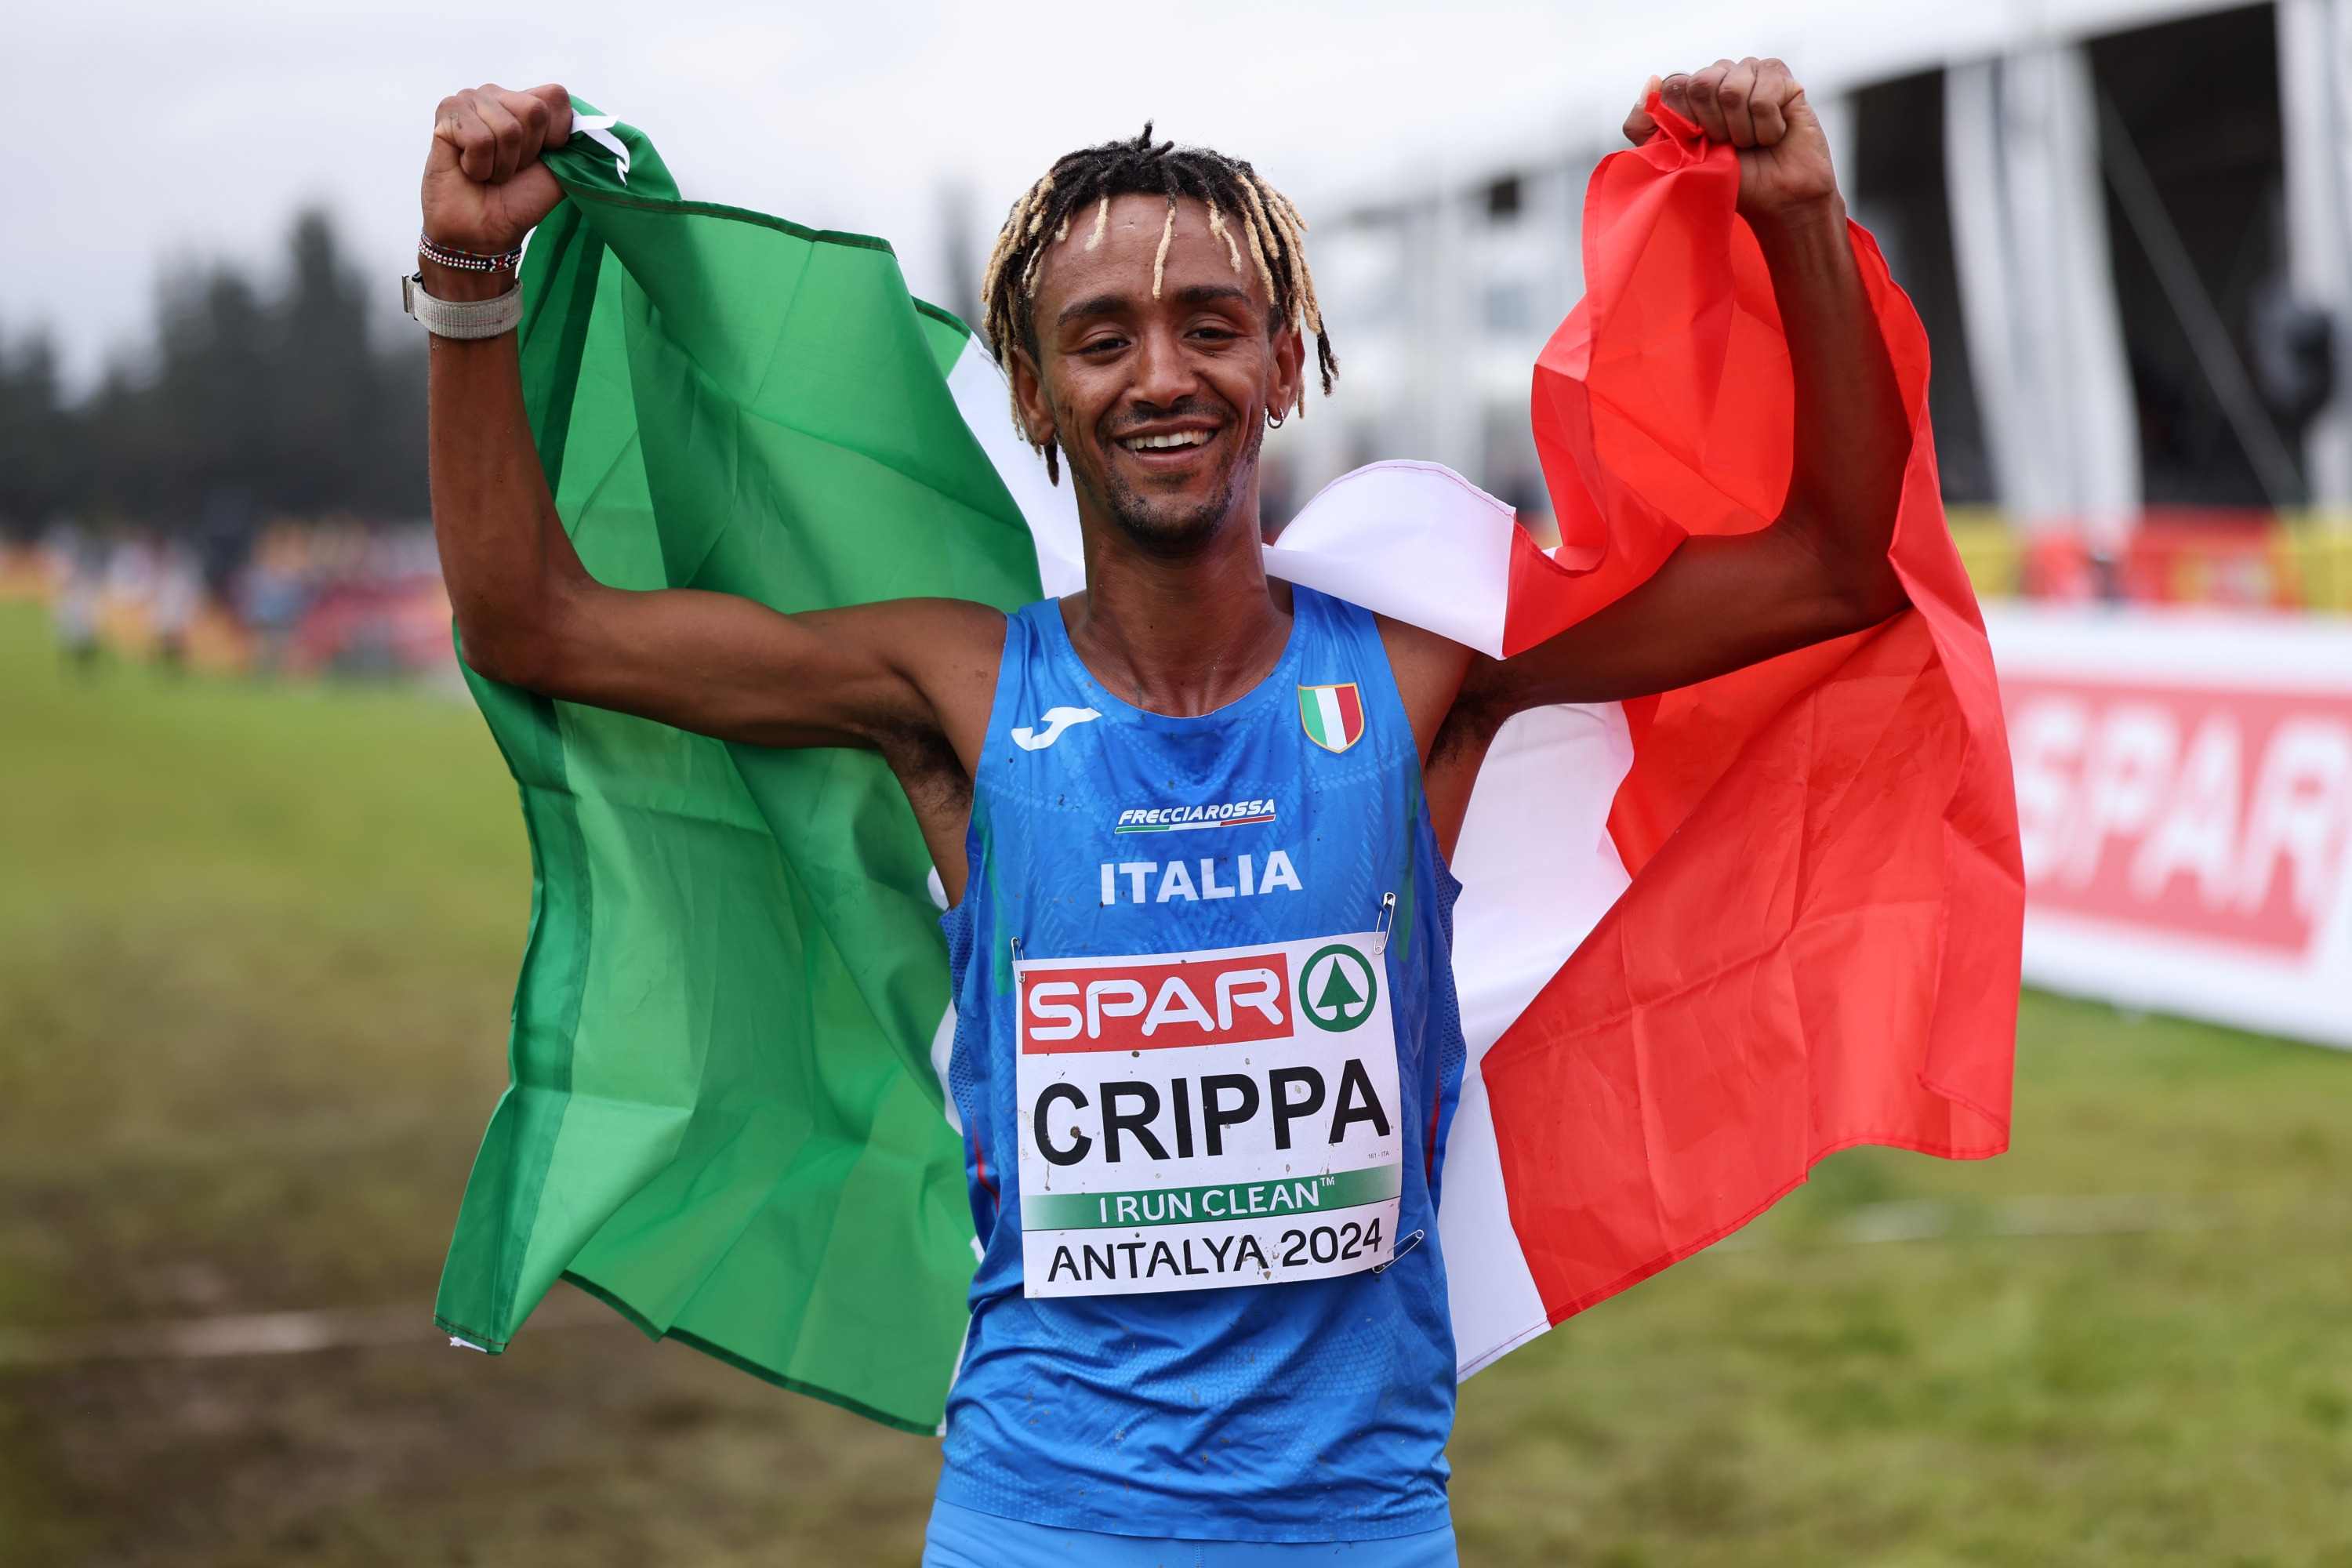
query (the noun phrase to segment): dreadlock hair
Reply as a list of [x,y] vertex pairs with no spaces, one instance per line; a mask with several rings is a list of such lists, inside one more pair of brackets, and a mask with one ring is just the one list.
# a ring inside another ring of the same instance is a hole
[[[1268,293],[1276,322],[1300,321],[1314,338],[1323,392],[1331,393],[1339,367],[1322,321],[1303,241],[1307,226],[1293,204],[1266,183],[1249,163],[1206,149],[1152,142],[1153,124],[1148,121],[1140,136],[1066,153],[1013,205],[989,258],[982,286],[985,330],[998,364],[1009,373],[1012,346],[1017,341],[1034,356],[1038,351],[1033,308],[1047,244],[1068,239],[1073,218],[1092,208],[1088,251],[1103,242],[1111,199],[1128,194],[1160,195],[1166,198],[1167,214],[1153,267],[1153,298],[1159,299],[1181,196],[1195,199],[1206,205],[1212,239],[1223,241],[1233,272],[1244,269],[1244,249]],[[1052,482],[1059,483],[1056,442],[1039,442]],[[1296,408],[1304,415],[1307,391],[1301,384]],[[1027,433],[1015,398],[1013,421]]]

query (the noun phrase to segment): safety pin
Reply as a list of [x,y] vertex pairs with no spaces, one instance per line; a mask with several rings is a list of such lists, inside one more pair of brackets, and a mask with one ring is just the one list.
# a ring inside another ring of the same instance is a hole
[[1376,917],[1376,925],[1371,942],[1371,957],[1378,958],[1383,955],[1393,923],[1397,899],[1394,891],[1383,894],[1380,912]]
[[1418,1245],[1424,1237],[1425,1231],[1418,1228],[1402,1239],[1402,1245],[1396,1247],[1388,1260],[1373,1266],[1370,1271],[1376,1277],[1382,1274]]

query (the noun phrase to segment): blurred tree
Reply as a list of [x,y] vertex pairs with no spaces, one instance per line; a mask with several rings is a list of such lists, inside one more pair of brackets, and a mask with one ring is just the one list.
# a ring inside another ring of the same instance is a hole
[[30,533],[71,503],[73,496],[75,424],[63,401],[53,345],[45,332],[36,332],[15,343],[0,337],[0,530],[17,534]]
[[275,416],[270,431],[277,473],[272,500],[297,512],[345,509],[380,500],[383,467],[373,448],[383,404],[382,378],[369,337],[365,303],[358,282],[338,255],[333,233],[324,214],[313,211],[298,217],[289,244],[289,279],[273,339],[268,392]]
[[218,546],[248,534],[268,515],[343,512],[386,520],[425,512],[424,359],[422,340],[404,336],[390,350],[374,343],[366,297],[322,211],[299,214],[289,235],[285,286],[272,298],[233,263],[185,266],[168,272],[159,289],[153,341],[142,351],[118,358],[79,407],[64,404],[48,341],[37,335],[13,348],[0,339],[0,527],[21,535],[62,510],[91,519],[131,519]]

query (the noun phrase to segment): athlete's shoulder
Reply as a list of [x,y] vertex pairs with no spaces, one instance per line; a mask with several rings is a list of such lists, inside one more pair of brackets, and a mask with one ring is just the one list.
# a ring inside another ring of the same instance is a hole
[[1474,650],[1444,636],[1387,615],[1370,612],[1394,681],[1422,755],[1426,757],[1433,741],[1451,710],[1475,657]]

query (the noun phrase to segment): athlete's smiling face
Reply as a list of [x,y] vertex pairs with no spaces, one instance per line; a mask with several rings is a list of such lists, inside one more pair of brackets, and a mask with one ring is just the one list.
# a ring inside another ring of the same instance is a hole
[[1097,213],[1091,204],[1072,216],[1067,239],[1048,243],[1033,306],[1037,348],[1014,353],[1013,380],[1033,439],[1057,439],[1081,500],[1148,552],[1176,556],[1193,554],[1238,525],[1255,536],[1257,461],[1267,414],[1289,409],[1297,397],[1304,347],[1294,323],[1272,323],[1270,302],[1238,223],[1225,223],[1240,258],[1211,227],[1204,205],[1182,198],[1155,296],[1154,271],[1169,209],[1164,196],[1131,195],[1112,199],[1101,241],[1089,249]]

